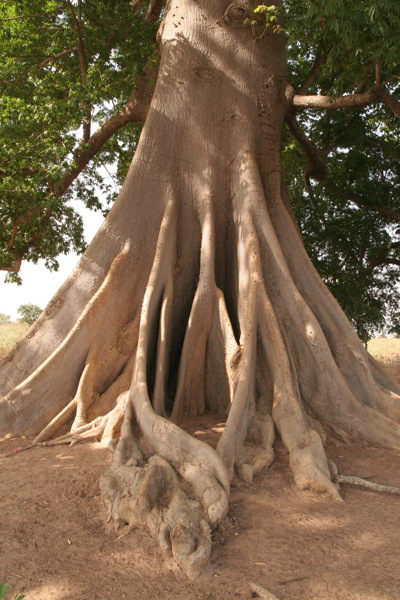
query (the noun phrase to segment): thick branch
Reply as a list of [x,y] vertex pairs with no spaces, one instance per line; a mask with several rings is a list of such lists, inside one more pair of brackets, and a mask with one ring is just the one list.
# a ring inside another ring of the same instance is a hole
[[[125,107],[116,113],[105,122],[90,138],[85,146],[80,148],[75,154],[74,159],[70,167],[64,174],[61,179],[50,191],[60,197],[66,192],[69,187],[103,146],[117,131],[128,123],[133,122],[144,122],[149,108],[153,89],[151,83],[154,79],[156,75],[154,68],[150,68],[140,80],[138,89],[133,90],[129,99]],[[0,267],[0,270],[18,273],[20,269],[23,256],[17,256],[13,250],[13,246],[17,233],[18,225],[23,222],[19,220],[17,225],[13,229],[11,236],[12,241],[8,243],[8,250],[13,256],[14,260],[13,264]],[[28,248],[33,246],[41,239],[37,236],[28,240]],[[47,220],[52,215],[46,215]],[[24,220],[28,220],[27,216]]]
[[292,99],[292,106],[299,108],[311,108],[323,110],[334,110],[348,108],[359,108],[379,101],[383,102],[390,108],[394,115],[400,118],[400,102],[396,100],[384,86],[379,84],[365,92],[352,94],[335,98],[321,95],[307,95],[295,94]]
[[304,174],[306,183],[309,187],[309,179],[313,178],[321,182],[325,180],[327,176],[327,169],[325,161],[326,156],[324,154],[307,136],[298,124],[294,115],[287,115],[286,121],[291,132],[301,146],[308,161],[308,166]]
[[362,197],[358,195],[353,192],[348,191],[339,189],[335,186],[334,187],[330,185],[329,188],[337,195],[342,198],[350,201],[357,205],[361,209],[374,211],[384,216],[392,219],[396,221],[400,221],[400,212],[384,206],[372,205],[363,201]]
[[376,92],[378,97],[390,108],[394,115],[400,118],[400,102],[395,99],[388,91],[384,86],[378,86]]
[[15,259],[12,265],[9,265],[1,266],[0,269],[1,270],[13,273],[17,273],[19,272],[21,267],[22,259],[20,258],[15,257]]
[[128,123],[133,122],[144,122],[150,105],[152,91],[151,82],[155,75],[154,70],[150,70],[140,80],[138,89],[133,90],[131,95],[125,107],[108,119],[90,138],[85,146],[76,152],[73,163],[68,171],[63,175],[61,179],[57,184],[54,191],[59,196],[63,195],[69,187],[96,154],[102,147],[117,131]]
[[391,250],[400,248],[400,242],[395,242],[383,247],[379,252],[375,259],[371,260],[364,270],[365,273],[371,272],[377,267],[383,265],[395,265],[400,266],[400,260],[389,256],[388,255]]
[[[145,20],[153,22],[157,21],[164,5],[164,0],[150,0],[148,8],[146,13]],[[134,13],[144,2],[144,0],[132,0],[131,4]]]
[[50,62],[54,62],[60,58],[77,50],[79,50],[77,46],[69,48],[68,48],[64,50],[53,56],[51,56],[47,58],[39,64],[34,66],[37,68],[43,68],[46,64]]
[[326,110],[333,110],[345,108],[360,108],[377,101],[377,94],[375,88],[360,94],[352,94],[335,98],[329,96],[317,95],[294,95],[292,102],[293,106],[300,108],[310,108]]
[[[27,214],[19,217],[13,222],[10,239],[6,242],[7,249],[13,258],[13,262],[12,264],[0,266],[0,270],[11,272],[18,273],[20,269],[24,252],[28,249],[36,246],[38,242],[42,239],[46,231],[46,230],[38,231],[35,235],[30,237],[24,244],[24,250],[17,251],[14,247],[18,232],[20,226],[33,218],[36,213],[41,212],[41,208],[38,207],[28,212]],[[44,221],[48,222],[53,213],[49,208],[40,217],[43,223]]]

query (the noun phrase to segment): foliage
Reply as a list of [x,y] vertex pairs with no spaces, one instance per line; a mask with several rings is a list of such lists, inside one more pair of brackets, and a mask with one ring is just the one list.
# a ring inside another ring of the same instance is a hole
[[252,27],[253,29],[260,25],[262,26],[262,31],[256,36],[259,38],[263,36],[266,32],[275,34],[282,33],[284,31],[280,24],[277,22],[280,12],[278,7],[274,5],[267,6],[263,4],[257,6],[252,12],[251,16],[244,18],[243,25]]
[[[399,291],[400,261],[400,136],[397,119],[385,106],[374,104],[363,109],[320,112],[309,110],[296,114],[297,123],[318,151],[326,166],[326,173],[311,169],[299,142],[286,132],[283,154],[285,177],[306,247],[318,271],[353,323],[360,337],[365,341],[383,327],[394,334],[400,331]],[[322,4],[310,0],[284,0],[285,17],[285,32],[288,42],[290,80],[297,90],[318,64],[318,74],[304,93],[335,96],[363,91],[374,86],[378,77],[395,99],[400,97],[399,40],[393,33],[400,25],[400,4],[392,0],[370,0],[352,5],[351,10],[345,0],[331,0]]]
[[[98,194],[109,203],[114,199],[122,176],[118,164],[127,162],[124,155],[133,153],[140,128],[133,125],[128,126],[97,153],[84,172],[65,189],[65,178],[76,166],[77,156],[84,151],[91,133],[125,105],[149,56],[153,51],[154,26],[143,24],[142,14],[133,15],[129,0],[81,0],[62,3],[52,0],[0,0],[0,88],[0,151],[2,158],[0,177],[0,269],[17,267],[20,258],[36,263],[41,258],[45,259],[47,268],[58,269],[57,255],[72,250],[81,253],[85,248],[82,219],[73,207],[73,199],[79,198],[90,209],[107,210]],[[106,168],[117,161],[117,177],[110,177]],[[17,280],[18,276],[10,271],[10,279]]]
[[20,305],[17,310],[17,314],[21,315],[20,321],[32,325],[36,320],[39,316],[43,310],[39,306],[29,303],[28,304]]
[[[73,249],[81,253],[85,247],[81,219],[72,206],[74,198],[82,199],[88,208],[107,211],[123,180],[140,134],[140,124],[130,123],[117,131],[91,160],[85,170],[66,187],[61,184],[73,170],[78,157],[88,150],[87,136],[125,105],[146,63],[157,61],[154,40],[157,26],[144,22],[145,7],[133,13],[130,0],[69,0],[60,4],[55,0],[0,0],[0,87],[0,149],[2,156],[0,179],[0,269],[10,269],[9,279],[18,280],[18,259],[36,262],[43,257],[49,269],[58,269],[57,255]],[[285,176],[307,249],[320,273],[364,339],[388,321],[394,332],[399,330],[400,317],[397,310],[400,257],[400,201],[399,186],[400,140],[394,117],[384,106],[375,104],[362,109],[318,112],[310,110],[294,114],[300,128],[323,156],[324,173],[311,170],[300,143],[287,131],[283,146]],[[313,72],[314,76],[300,93],[338,96],[372,88],[379,80],[394,97],[400,99],[399,41],[400,3],[396,0],[366,0],[350,6],[343,0],[283,0],[280,7],[261,2],[246,19],[256,36],[284,31],[288,50],[289,80],[298,91]],[[106,174],[114,164],[115,176]]]
[[7,323],[11,321],[11,316],[4,313],[0,313],[0,324],[3,323]]
[[[0,599],[4,599],[5,598],[8,591],[8,584],[0,584]],[[19,594],[18,594],[15,599],[16,600],[23,600],[25,597],[25,595]]]

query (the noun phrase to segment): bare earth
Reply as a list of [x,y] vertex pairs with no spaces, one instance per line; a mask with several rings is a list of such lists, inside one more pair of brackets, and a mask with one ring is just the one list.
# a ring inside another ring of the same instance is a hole
[[[222,527],[216,532],[211,561],[199,581],[190,583],[173,565],[166,565],[158,545],[144,532],[138,530],[119,540],[112,526],[104,526],[104,514],[100,501],[98,479],[110,457],[109,451],[90,443],[69,447],[37,448],[7,457],[12,450],[28,445],[29,440],[3,439],[0,444],[0,583],[9,583],[10,599],[20,592],[26,593],[26,600],[177,600],[228,600],[252,598],[248,581],[255,581],[284,600],[400,600],[400,496],[380,494],[349,486],[342,486],[343,504],[335,504],[294,488],[285,449],[278,443],[274,464],[251,485],[236,481],[231,493],[230,510]],[[359,476],[381,483],[400,486],[400,454],[380,448],[341,444],[332,440],[328,446],[328,454],[338,465],[339,473]],[[214,434],[206,417],[187,427],[212,443]]]

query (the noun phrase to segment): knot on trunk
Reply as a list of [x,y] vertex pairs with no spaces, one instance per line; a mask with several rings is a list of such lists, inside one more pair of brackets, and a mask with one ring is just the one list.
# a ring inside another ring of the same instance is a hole
[[248,12],[246,8],[243,4],[235,3],[231,3],[226,9],[222,18],[220,22],[221,22],[228,26],[235,27],[243,26],[244,21],[248,16]]

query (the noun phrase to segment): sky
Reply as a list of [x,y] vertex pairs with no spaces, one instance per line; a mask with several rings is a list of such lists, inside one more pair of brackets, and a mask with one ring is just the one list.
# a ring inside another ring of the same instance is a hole
[[[58,272],[48,270],[44,265],[44,261],[39,261],[37,265],[23,261],[20,272],[23,282],[22,286],[12,283],[4,283],[6,272],[0,270],[0,312],[11,316],[12,320],[16,320],[19,316],[16,311],[20,305],[30,303],[44,309],[47,304],[74,268],[79,258],[74,252],[67,255],[60,255],[57,259],[60,264]],[[99,228],[103,220],[101,213],[87,210],[81,201],[74,201],[73,206],[83,217],[85,236],[87,244],[91,241]]]

